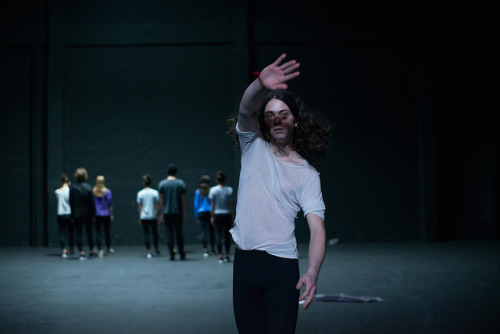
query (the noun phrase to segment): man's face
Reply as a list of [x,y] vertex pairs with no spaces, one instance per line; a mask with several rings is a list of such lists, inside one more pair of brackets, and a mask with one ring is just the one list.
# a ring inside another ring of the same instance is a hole
[[294,128],[296,125],[293,116],[289,108],[283,101],[276,99],[271,99],[266,105],[264,111],[264,119],[267,126],[269,130],[270,137],[275,141],[279,143],[283,143],[287,144],[292,141]]

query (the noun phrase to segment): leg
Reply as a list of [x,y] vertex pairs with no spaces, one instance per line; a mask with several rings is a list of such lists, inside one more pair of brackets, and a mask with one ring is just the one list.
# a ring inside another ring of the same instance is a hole
[[103,217],[99,216],[98,215],[95,219],[95,228],[96,234],[95,232],[96,243],[98,250],[101,251],[102,249],[102,233]]
[[176,237],[178,248],[180,255],[181,259],[185,259],[184,245],[183,234],[183,227],[182,216],[180,215],[175,215],[175,221]]
[[267,277],[268,279],[266,286],[265,298],[267,318],[267,333],[295,333],[298,311],[298,305],[299,291],[296,287],[299,277],[298,259],[287,259],[275,257],[266,253],[268,266],[264,271],[268,273]]
[[212,225],[209,220],[208,226],[209,232],[210,243],[211,249],[212,254],[213,253],[215,253],[215,230],[213,225]]
[[111,226],[111,217],[109,216],[105,216],[107,217],[102,217],[104,218],[103,221],[104,232],[106,245],[108,252],[111,251],[111,234],[110,230]]
[[255,334],[266,333],[266,318],[264,298],[264,287],[260,277],[262,272],[259,267],[261,252],[257,251],[249,251],[235,250],[233,273],[233,309],[237,327],[240,334]]
[[221,216],[219,215],[215,215],[214,219],[215,227],[215,239],[217,250],[219,254],[219,256],[222,256],[222,242],[223,226],[221,222]]
[[90,254],[88,255],[92,255],[94,252],[93,228],[92,224],[93,226],[92,218],[86,218],[85,222],[84,223],[86,231]]
[[158,229],[158,225],[156,220],[152,220],[150,225],[153,236],[153,242],[155,249],[156,253],[159,254],[159,244]]
[[150,222],[149,220],[141,220],[141,222],[143,230],[144,243],[146,248],[149,253],[150,250],[150,238],[149,234]]
[[57,218],[58,225],[59,231],[59,241],[61,250],[64,252],[66,243],[65,232],[66,234],[66,223],[64,219],[64,217],[58,215]]
[[201,219],[200,218],[201,235],[201,239],[203,248],[206,253],[207,250],[207,242],[208,226],[206,221]]
[[75,226],[73,222],[72,222],[70,218],[68,218],[67,226],[68,232],[68,236],[69,242],[70,252],[73,252],[74,251],[75,239]]
[[170,254],[171,259],[173,260],[175,255],[174,253],[173,236],[173,222],[171,216],[172,215],[164,215],[164,220],[166,228],[166,234],[167,244]]
[[208,247],[207,243],[209,234],[209,227],[211,226],[210,221],[210,212],[201,212],[199,215],[199,219],[201,227],[202,244],[203,244],[204,251],[208,256]]
[[75,222],[76,234],[76,239],[77,247],[80,253],[84,252],[83,251],[83,244],[82,240],[83,230],[83,221],[79,220],[76,220]]

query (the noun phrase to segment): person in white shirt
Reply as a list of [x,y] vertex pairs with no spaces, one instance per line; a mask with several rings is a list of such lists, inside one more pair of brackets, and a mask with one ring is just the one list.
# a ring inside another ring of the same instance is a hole
[[69,189],[70,182],[67,174],[62,173],[61,178],[61,187],[55,190],[55,194],[57,198],[57,219],[59,231],[59,240],[63,258],[68,258],[68,250],[66,246],[66,237],[67,235],[71,254],[74,250],[74,226],[71,220],[71,209],[69,200],[70,196],[70,187]]
[[[276,61],[263,69],[258,78],[249,85],[243,95],[235,128],[241,151],[241,169],[238,189],[235,225],[230,231],[237,246],[234,258],[233,285],[233,305],[237,327],[240,333],[295,333],[299,301],[304,301],[303,308],[307,309],[315,297],[317,280],[325,254],[325,234],[324,217],[325,207],[322,196],[319,174],[308,162],[326,154],[329,140],[329,127],[322,124],[307,111],[303,103],[287,91],[287,81],[299,76],[299,63],[293,60],[282,63],[286,56],[282,54]],[[310,230],[309,259],[307,271],[303,275],[299,275],[297,246],[294,233],[296,215],[301,209],[304,213]]]
[[[217,248],[219,255],[219,263],[230,262],[229,252],[230,253],[231,238],[230,231],[234,221],[234,209],[232,197],[233,191],[232,187],[225,185],[226,177],[222,171],[217,171],[216,178],[218,184],[210,189],[209,198],[211,201],[211,222],[215,227],[216,232],[215,236]],[[225,252],[224,257],[222,251],[222,238],[224,235],[224,240]]]
[[136,199],[138,206],[139,223],[143,228],[144,243],[147,251],[146,256],[148,258],[152,258],[150,235],[151,232],[153,236],[153,243],[156,255],[160,254],[159,246],[158,227],[158,222],[160,218],[159,192],[151,187],[152,181],[151,177],[148,173],[142,176],[144,188],[137,193]]

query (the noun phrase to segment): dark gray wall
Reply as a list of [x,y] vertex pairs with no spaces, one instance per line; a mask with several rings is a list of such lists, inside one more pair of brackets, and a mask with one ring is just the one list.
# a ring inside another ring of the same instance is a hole
[[[320,172],[326,205],[328,238],[339,237],[345,241],[386,241],[472,239],[497,239],[498,174],[498,148],[482,91],[484,86],[470,66],[476,52],[486,48],[489,34],[488,8],[455,8],[438,1],[434,5],[381,3],[371,5],[333,4],[328,1],[130,1],[3,1],[0,43],[2,98],[1,128],[2,182],[0,197],[0,245],[57,245],[54,190],[58,187],[60,172],[72,175],[77,167],[85,166],[90,173],[89,184],[102,173],[113,193],[116,220],[112,228],[114,244],[142,244],[142,236],[137,220],[135,193],[141,189],[141,174],[152,173],[155,185],[165,176],[168,163],[175,162],[188,186],[188,218],[184,227],[187,242],[198,242],[199,229],[191,212],[193,193],[202,174],[213,175],[219,168],[227,172],[230,184],[237,188],[240,155],[226,135],[226,119],[236,112],[242,92],[252,78],[251,72],[262,68],[283,52],[302,63],[301,77],[290,83],[290,88],[336,126],[329,156],[314,164]],[[306,241],[309,233],[303,217],[297,223],[298,241]],[[468,48],[457,47],[464,37],[458,32],[471,30],[483,34],[466,37]],[[465,12],[472,23],[465,28],[458,17]],[[487,60],[477,66],[487,70]]]

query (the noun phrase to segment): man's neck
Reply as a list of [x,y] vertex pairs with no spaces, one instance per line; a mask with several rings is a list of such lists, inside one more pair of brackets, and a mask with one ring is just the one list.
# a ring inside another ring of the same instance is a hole
[[169,175],[168,177],[167,175],[167,180],[174,180],[177,178],[175,176]]
[[270,144],[271,152],[281,161],[287,163],[296,163],[294,164],[300,163],[304,160],[293,148],[291,145],[288,145],[282,146],[278,143],[274,142],[270,142]]

